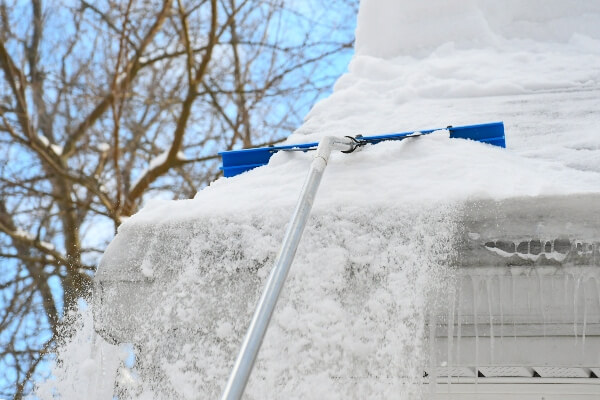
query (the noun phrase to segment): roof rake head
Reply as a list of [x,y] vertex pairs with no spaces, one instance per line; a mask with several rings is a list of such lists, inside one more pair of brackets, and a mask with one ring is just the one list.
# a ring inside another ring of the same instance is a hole
[[[219,153],[222,159],[222,169],[225,177],[232,177],[260,166],[266,165],[273,154],[280,151],[308,151],[315,150],[319,143],[313,142],[303,144],[263,147],[239,150],[227,151]],[[506,148],[503,122],[493,122],[489,123],[454,127],[449,125],[446,129],[450,132],[450,138],[455,138],[472,140],[504,148]],[[425,135],[442,129],[431,129],[427,130],[370,136],[363,136],[359,135],[351,138],[355,143],[355,148],[369,144],[376,144],[385,141],[397,141],[412,137]]]

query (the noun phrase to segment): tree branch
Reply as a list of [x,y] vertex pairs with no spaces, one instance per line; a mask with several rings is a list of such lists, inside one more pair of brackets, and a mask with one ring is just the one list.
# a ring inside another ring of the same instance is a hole
[[[212,52],[216,42],[218,25],[217,24],[217,17],[218,9],[216,0],[211,0],[211,24],[206,52],[193,78],[189,83],[188,91],[182,106],[167,156],[164,162],[147,171],[147,173],[138,180],[127,196],[123,211],[123,215],[129,216],[133,213],[136,201],[139,199],[151,183],[171,169],[179,165],[178,154],[179,153],[190,115],[192,106],[197,95],[197,86],[202,80],[212,56]],[[189,40],[183,44],[190,46]],[[187,18],[182,15],[184,21]],[[192,52],[188,51],[188,57]]]
[[[145,50],[160,30],[165,21],[173,0],[164,0],[162,8],[151,27],[136,50],[135,56],[128,62],[125,75],[120,81],[118,87],[123,93],[132,80],[136,77],[142,66],[140,60]],[[94,108],[83,121],[79,124],[66,141],[63,151],[63,156],[65,159],[71,157],[75,150],[75,145],[84,135],[87,131],[108,109],[115,100],[115,92],[109,91],[105,96]]]

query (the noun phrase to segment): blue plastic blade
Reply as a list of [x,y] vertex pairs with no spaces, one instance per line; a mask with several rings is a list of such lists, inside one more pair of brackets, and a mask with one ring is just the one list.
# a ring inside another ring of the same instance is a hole
[[[222,169],[225,177],[231,177],[260,166],[267,164],[271,156],[278,151],[287,150],[293,150],[306,151],[315,148],[319,144],[315,142],[296,145],[277,146],[239,150],[227,151],[219,153],[222,159]],[[456,138],[473,140],[504,148],[506,148],[503,121],[483,124],[443,128],[449,130],[451,138]],[[417,133],[424,135],[440,129],[430,129],[427,130],[361,137],[361,139],[369,143],[374,144],[384,141],[395,140],[401,140]]]

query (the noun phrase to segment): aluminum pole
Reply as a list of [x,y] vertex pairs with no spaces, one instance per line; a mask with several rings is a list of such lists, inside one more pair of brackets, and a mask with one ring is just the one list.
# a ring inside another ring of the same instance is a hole
[[230,376],[220,400],[237,400],[241,399],[275,307],[296,252],[300,240],[307,221],[323,174],[332,150],[352,150],[355,146],[355,142],[349,138],[326,137],[321,140],[318,146],[297,204],[285,234],[283,242],[274,266],[268,278],[265,288],[259,301]]

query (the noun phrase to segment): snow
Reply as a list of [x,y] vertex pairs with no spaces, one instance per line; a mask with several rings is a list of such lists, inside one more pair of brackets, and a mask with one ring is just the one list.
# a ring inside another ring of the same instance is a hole
[[[149,170],[151,170],[164,163],[166,160],[170,151],[170,149],[165,151],[158,156],[152,159],[149,164],[148,169]],[[183,152],[179,151],[176,156],[178,160],[186,160],[186,158]]]
[[141,272],[144,276],[148,278],[152,278],[153,276],[153,266],[150,260],[143,260],[146,262],[143,262],[140,268]]
[[60,146],[52,143],[51,148],[56,155],[61,156],[63,151],[63,148]]
[[432,50],[443,44],[453,43],[462,48],[489,48],[510,41],[522,42],[528,40],[538,44],[557,43],[567,43],[576,35],[581,35],[589,38],[600,39],[600,27],[598,23],[600,12],[600,3],[586,0],[528,0],[505,0],[501,2],[493,0],[430,0],[421,2],[362,0],[357,23],[356,54],[390,59],[402,55],[428,57]]
[[55,250],[55,246],[52,243],[44,241],[40,241],[40,245],[45,248],[51,251],[53,251]]
[[[443,267],[453,251],[449,240],[461,202],[476,199],[600,192],[600,2],[455,0],[423,2],[364,0],[360,4],[355,55],[331,96],[316,105],[287,143],[314,142],[326,135],[371,135],[504,120],[508,149],[448,137],[445,129],[427,136],[369,146],[352,154],[333,153],[313,207],[313,212],[247,390],[248,398],[413,398],[421,396],[412,383],[420,380],[424,315],[430,292],[442,289],[448,273]],[[95,279],[103,279],[103,301],[112,300],[109,307],[97,309],[96,329],[109,331],[140,344],[135,371],[122,367],[118,373],[121,390],[129,390],[128,398],[216,398],[223,387],[255,304],[276,255],[286,225],[311,162],[312,153],[275,153],[268,165],[232,178],[217,180],[188,201],[153,201],[121,225],[119,234],[106,253]],[[128,289],[120,293],[116,273],[123,274]],[[149,170],[164,161],[165,153],[150,162]]]
[[[16,236],[28,241],[37,241],[36,236],[29,232],[23,230],[19,228],[17,228],[14,233],[15,235]],[[55,250],[55,246],[52,243],[44,241],[38,241],[39,245],[44,248],[48,250],[53,251]]]
[[102,152],[107,152],[110,148],[111,147],[108,143],[104,142],[98,144],[98,150]]
[[56,155],[61,156],[63,151],[62,147],[56,144],[51,144],[48,138],[44,135],[39,133],[38,137],[39,139],[45,147],[50,147],[50,148]]
[[[445,261],[451,253],[449,236],[452,231],[454,210],[444,207],[427,208],[426,213],[409,208],[339,208],[323,213],[314,213],[299,248],[246,392],[248,399],[279,398],[389,398],[399,393],[416,394],[421,388],[413,382],[421,378],[421,342],[426,294],[431,288],[430,279],[444,283]],[[215,398],[219,396],[263,285],[276,256],[290,209],[277,207],[264,214],[244,211],[156,223],[151,225],[126,223],[105,254],[97,276],[102,282],[101,297],[106,307],[96,308],[95,328],[118,341],[138,343],[137,369],[140,378],[127,388],[135,393],[137,384],[152,389],[155,399]],[[366,378],[370,376],[387,377],[390,369],[403,380],[386,378],[375,385]],[[144,271],[149,262],[153,265],[152,281]]]
[[125,359],[127,355],[126,349],[122,346],[118,347],[111,345],[94,333],[92,315],[83,309],[79,313],[68,316],[69,320],[74,323],[74,331],[72,336],[68,335],[70,339],[59,344],[60,351],[54,362],[51,378],[44,382],[38,384],[36,390],[36,396],[41,399],[53,399],[58,398],[75,400],[84,397],[96,399],[112,399],[114,382],[116,377],[117,368]]
[[[340,206],[368,207],[384,207],[396,203],[432,203],[489,197],[499,199],[517,195],[532,196],[598,191],[599,171],[583,171],[558,165],[555,161],[521,157],[513,152],[476,142],[449,138],[435,134],[402,141],[381,143],[351,154],[333,153],[313,207],[316,212],[324,212]],[[133,223],[160,223],[168,221],[184,221],[192,215],[205,216],[281,208],[290,209],[295,203],[312,158],[312,153],[281,152],[274,155],[269,165],[232,178],[218,180],[199,193],[194,200],[173,202],[160,200],[152,202],[132,218]],[[550,173],[553,179],[540,179]],[[265,187],[270,187],[269,194],[265,196]]]
[[[349,66],[349,72],[339,79],[331,96],[317,104],[308,115],[304,124],[287,140],[287,144],[318,141],[323,136],[370,135],[503,120],[506,125],[507,150],[466,141],[425,137],[370,146],[359,153],[333,155],[315,204],[315,209],[323,211],[340,204],[362,206],[400,201],[405,202],[470,199],[480,197],[500,198],[600,191],[600,41],[600,3],[584,1],[511,2],[505,6],[491,1],[434,1],[427,2],[362,1],[358,20],[356,54]],[[311,159],[311,153],[277,153],[268,165],[234,178],[217,180],[190,201],[152,203],[134,217],[133,221],[152,221],[242,210],[257,210],[288,206],[294,203]]]
[[39,134],[38,137],[40,141],[41,141],[44,146],[48,147],[50,144],[50,142],[46,136],[42,134]]
[[[151,159],[147,168],[142,171],[137,178],[132,184],[131,186],[134,187],[146,176],[148,172],[163,164],[167,159],[170,149],[163,152],[157,156]],[[187,160],[186,156],[182,151],[178,151],[176,155],[177,160]]]
[[24,238],[25,240],[29,240],[31,241],[35,240],[35,236],[29,232],[23,230],[19,228],[15,231],[15,235]]

